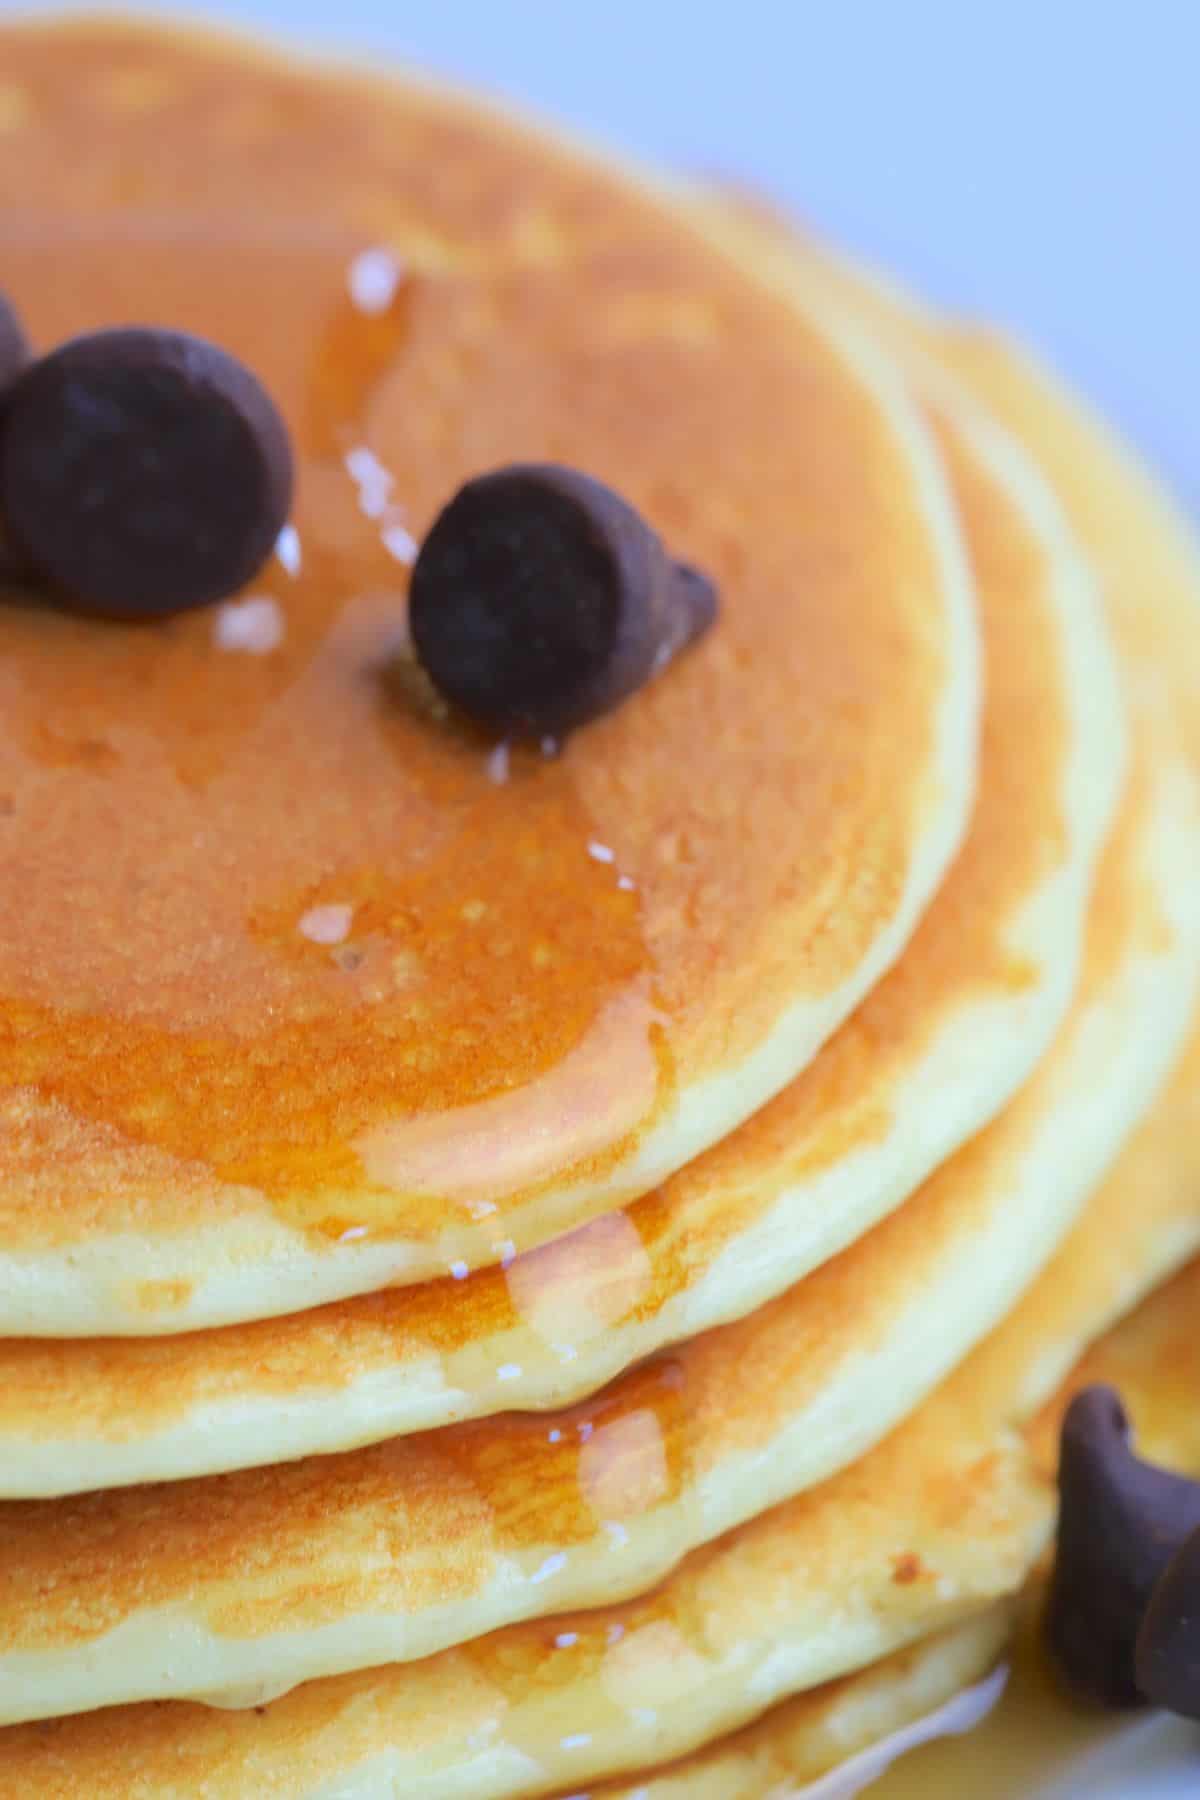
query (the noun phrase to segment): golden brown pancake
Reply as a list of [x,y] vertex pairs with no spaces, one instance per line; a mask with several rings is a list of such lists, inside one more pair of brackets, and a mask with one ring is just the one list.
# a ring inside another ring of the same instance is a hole
[[[372,1800],[385,1784],[435,1800],[578,1792],[580,1782],[678,1756],[763,1714],[775,1703],[982,1613],[1019,1589],[1053,1528],[1053,1425],[1074,1383],[1041,1411],[1082,1348],[1200,1245],[1200,1209],[1195,1167],[1198,1041],[1172,1090],[1036,1284],[1009,1319],[910,1420],[850,1470],[691,1557],[655,1594],[622,1605],[520,1625],[420,1663],[311,1683],[260,1711],[224,1712],[178,1703],[122,1708],[0,1732],[0,1789],[58,1800],[163,1800],[174,1792],[204,1792],[209,1800],[240,1800],[250,1786],[271,1800]],[[1178,1467],[1200,1469],[1200,1427],[1193,1402],[1200,1364],[1194,1313],[1200,1300],[1200,1264],[1195,1264],[1098,1350],[1075,1380],[1114,1379],[1126,1397],[1147,1454]],[[1028,1438],[1015,1428],[1018,1418],[1037,1416]]]
[[[999,1682],[980,1680],[996,1662],[1012,1626],[1008,1609],[1000,1608],[840,1681],[798,1696],[743,1730],[671,1765],[590,1788],[592,1800],[776,1800],[784,1792],[808,1800],[808,1785],[834,1770],[868,1779],[882,1746],[890,1754],[966,1731],[971,1736],[956,1750],[951,1768],[943,1748],[919,1768],[901,1768],[879,1788],[880,1796],[969,1793],[973,1800],[1005,1800],[1026,1788],[1014,1785],[1049,1773],[1037,1762],[1037,1731],[1025,1756],[1017,1747],[1033,1719],[1029,1693],[1016,1689],[982,1727],[974,1724],[995,1700]],[[1072,1395],[1093,1382],[1115,1384],[1128,1404],[1142,1452],[1164,1466],[1200,1474],[1200,1442],[1195,1405],[1195,1309],[1200,1300],[1200,1265],[1193,1264],[1087,1352],[1026,1434],[1034,1457],[1049,1475],[1056,1463],[1059,1423]],[[812,1800],[833,1800],[833,1790],[815,1789]],[[971,1788],[950,1787],[955,1771]],[[1038,1612],[1031,1604],[1027,1635]],[[838,1796],[858,1790],[839,1786]]]
[[[254,587],[281,607],[285,637],[274,653],[231,654],[210,611],[147,629],[84,621],[14,600],[1,609],[0,1046],[6,1077],[0,1145],[0,1329],[24,1336],[159,1332],[259,1316],[500,1259],[651,1189],[791,1081],[902,949],[963,837],[974,783],[978,651],[968,575],[946,483],[917,412],[884,360],[751,278],[648,189],[579,153],[432,90],[265,59],[238,45],[129,25],[72,25],[0,33],[6,95],[0,239],[5,284],[39,342],[132,317],[202,331],[251,363],[281,402],[299,451],[298,574],[277,562]],[[722,591],[719,628],[624,707],[560,746],[503,756],[432,703],[405,642],[403,531],[416,539],[466,476],[520,458],[564,460],[613,483]],[[356,311],[348,281],[357,256],[383,244],[404,276],[386,316]],[[304,921],[319,907],[348,908],[344,942],[312,942]]]
[[[1128,617],[1127,640],[1131,648],[1162,668],[1170,663],[1173,645],[1195,629],[1196,606],[1200,595],[1200,555],[1194,526],[1184,519],[1167,495],[1095,415],[1020,346],[989,332],[961,328],[939,334],[938,351],[959,380],[1031,449],[1062,499],[1075,535],[1104,586]],[[1195,761],[1200,762],[1200,670],[1191,659],[1167,679]],[[1149,595],[1152,605],[1138,603]]]
[[931,366],[949,376],[1027,449],[1054,489],[1107,597],[1109,618],[1120,653],[1141,670],[1136,680],[1155,700],[1177,711],[1194,757],[1200,762],[1200,667],[1189,657],[1182,668],[1171,667],[1177,647],[1195,635],[1196,606],[1200,600],[1200,554],[1195,533],[1159,484],[1104,423],[1025,348],[998,331],[942,317],[895,284],[828,251],[767,208],[726,196],[705,194],[691,203],[729,246],[777,284],[814,294],[862,327],[901,359],[917,380]]
[[0,1495],[31,1496],[200,1474],[341,1448],[482,1413],[568,1403],[664,1345],[750,1312],[858,1236],[1002,1106],[1045,1048],[1074,985],[1096,850],[1125,764],[1122,709],[1090,586],[1049,495],[1007,440],[942,400],[938,428],[975,565],[988,676],[979,799],[966,844],[903,958],[793,1085],[727,1140],[645,1199],[511,1262],[278,1320],[163,1338],[0,1342]]
[[374,1448],[210,1478],[0,1507],[0,1719],[31,1717],[160,1696],[243,1704],[323,1675],[428,1655],[502,1626],[650,1589],[688,1552],[851,1465],[899,1423],[1018,1300],[1065,1234],[1169,1075],[1193,1020],[1200,983],[1200,824],[1194,780],[1139,720],[1141,762],[1096,887],[1079,995],[1051,1053],[1019,1098],[890,1219],[839,1258],[749,1317],[641,1364],[588,1403],[548,1416],[510,1414],[385,1442]]
[[[1046,1776],[1038,1761],[1038,1732],[1023,1756],[1018,1746],[1034,1716],[1028,1682],[1016,1688],[982,1727],[971,1724],[995,1697],[995,1682],[970,1689],[995,1663],[1011,1630],[1011,1611],[1002,1607],[858,1673],[788,1701],[743,1730],[667,1767],[590,1788],[592,1800],[755,1800],[770,1800],[837,1769],[847,1776],[861,1757],[865,1775],[882,1741],[899,1733],[889,1752],[968,1730],[970,1739],[954,1753],[959,1777],[971,1780],[971,1800],[1007,1800],[1019,1790],[1012,1783]],[[1194,1314],[1200,1298],[1200,1265],[1192,1264],[1087,1352],[1026,1434],[1035,1458],[1049,1473],[1055,1467],[1060,1419],[1072,1395],[1093,1382],[1115,1384],[1131,1410],[1141,1452],[1167,1467],[1200,1474],[1200,1445],[1194,1401],[1196,1373]],[[939,1748],[933,1761],[902,1769],[879,1789],[880,1797],[964,1792],[950,1786],[945,1749]],[[1024,1625],[1030,1637],[1038,1610],[1035,1590]],[[1074,1719],[1075,1727],[1095,1728],[1099,1721],[1086,1715]],[[1049,1701],[1038,1695],[1043,1716]],[[806,1785],[795,1800],[807,1800]]]

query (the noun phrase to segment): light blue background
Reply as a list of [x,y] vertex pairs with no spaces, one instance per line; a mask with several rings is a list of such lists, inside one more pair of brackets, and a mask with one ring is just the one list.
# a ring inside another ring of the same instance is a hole
[[625,146],[686,169],[731,172],[760,183],[848,245],[877,255],[942,299],[986,310],[1028,332],[1148,450],[1194,510],[1200,511],[1200,0],[791,0],[424,0],[212,0],[208,10],[245,21],[271,22],[303,35],[381,48],[525,100]]

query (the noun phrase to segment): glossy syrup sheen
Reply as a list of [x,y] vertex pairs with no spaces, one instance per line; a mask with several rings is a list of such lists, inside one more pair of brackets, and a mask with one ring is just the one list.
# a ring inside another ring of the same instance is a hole
[[[222,1800],[240,1800],[249,1781],[280,1800],[353,1780],[374,1757],[394,1756],[409,1778],[455,1769],[472,1794],[619,1792],[640,1781],[655,1796],[653,1772],[611,1790],[594,1783],[600,1774],[647,1766],[741,1725],[784,1694],[770,1671],[790,1615],[809,1590],[853,1567],[858,1581],[842,1591],[841,1624],[865,1612],[901,1643],[894,1626],[911,1617],[916,1638],[970,1616],[1020,1584],[1050,1525],[1054,1441],[1063,1406],[1079,1383],[1103,1378],[1122,1387],[1147,1455],[1182,1469],[1198,1467],[1195,1310],[1200,1268],[1195,1264],[1096,1348],[1026,1436],[999,1421],[1012,1415],[1014,1395],[1054,1384],[1047,1356],[1069,1366],[1075,1350],[1196,1242],[1196,1207],[1175,1188],[1173,1209],[1182,1233],[1165,1259],[1116,1182],[1013,1317],[925,1409],[831,1490],[766,1516],[689,1560],[658,1592],[627,1603],[525,1623],[412,1665],[309,1683],[274,1704],[231,1713],[175,1703],[129,1707],[0,1731],[0,1776],[17,1792],[159,1800],[183,1785]],[[737,1775],[745,1753],[780,1735],[785,1760],[769,1773],[814,1775],[832,1759],[822,1728],[827,1703],[841,1703],[846,1683],[785,1703],[745,1734],[697,1751],[676,1773],[730,1757]],[[1169,1213],[1170,1165],[1160,1159],[1156,1189]],[[753,1763],[738,1800],[781,1791],[755,1785]],[[482,1745],[522,1763],[475,1764]],[[803,1730],[789,1745],[788,1733],[798,1706]],[[929,1795],[973,1793],[929,1783]],[[613,1549],[614,1591],[620,1582],[621,1552]],[[1169,1110],[1163,1120],[1168,1140],[1179,1124]]]
[[[1062,793],[1070,744],[1060,643],[1045,591],[1057,568],[1017,513],[948,432],[943,438],[977,569],[988,671],[979,800],[967,843],[904,957],[794,1084],[723,1143],[623,1213],[606,1213],[556,1241],[487,1269],[458,1266],[453,1276],[275,1320],[154,1340],[0,1340],[0,1491],[30,1440],[79,1436],[75,1454],[85,1486],[98,1480],[86,1440],[133,1441],[203,1410],[194,1427],[209,1468],[220,1469],[220,1407],[286,1397],[293,1418],[304,1404],[384,1374],[397,1386],[411,1378],[410,1408],[380,1413],[378,1435],[476,1411],[556,1403],[586,1392],[677,1333],[689,1293],[688,1326],[694,1330],[772,1296],[806,1270],[820,1249],[781,1248],[767,1259],[754,1236],[788,1189],[899,1127],[894,1094],[933,1034],[979,999],[1001,994],[1032,1008],[1029,988],[1051,974],[1040,962],[1031,971],[1011,949],[1012,921],[1068,855]],[[773,1268],[769,1278],[714,1281],[714,1272],[739,1244]],[[353,1436],[352,1413],[343,1405],[335,1422],[312,1426],[305,1448],[338,1448]],[[1094,911],[1126,913],[1116,877],[1100,884]],[[429,1396],[429,1370],[440,1364],[445,1387],[440,1403]],[[801,1214],[796,1239],[812,1238],[814,1225]]]
[[[336,1237],[371,1223],[431,1235],[445,1218],[444,1193],[469,1207],[617,1161],[690,1078],[736,1064],[794,997],[827,992],[851,974],[898,895],[927,793],[919,791],[942,655],[920,590],[931,569],[914,520],[888,499],[884,432],[870,405],[790,315],[610,178],[435,97],[361,89],[147,29],[71,27],[5,32],[0,80],[0,242],[5,282],[39,344],[115,320],[165,323],[211,335],[255,366],[282,405],[300,452],[296,539],[252,586],[281,640],[264,654],[222,648],[228,609],[141,628],[74,620],[13,592],[0,610],[0,1033],[13,1176],[59,1161],[152,1186],[182,1167],[269,1195],[288,1219]],[[637,701],[567,745],[507,751],[448,718],[416,671],[404,636],[407,565],[429,520],[466,474],[526,455],[574,461],[621,487],[686,555],[715,574],[728,601],[719,631]],[[13,1241],[69,1238],[86,1213],[51,1202],[3,1220]],[[352,298],[358,258],[383,245],[396,257],[395,293],[376,310]]]
[[[275,1191],[357,1177],[361,1161],[349,1144],[361,1122],[388,1108],[430,1111],[505,1091],[565,1059],[607,1004],[650,989],[638,899],[586,851],[594,829],[564,760],[514,755],[504,784],[490,779],[487,746],[442,716],[405,653],[404,569],[385,547],[348,471],[332,457],[303,465],[297,518],[301,574],[270,565],[252,589],[281,611],[284,641],[266,655],[223,650],[211,613],[148,627],[99,626],[17,603],[2,618],[8,847],[0,879],[0,906],[29,930],[6,936],[5,1068],[20,1084],[237,1180]],[[363,365],[345,357],[356,336],[347,286],[353,243],[211,244],[204,233],[147,237],[140,228],[123,240],[78,231],[72,296],[57,318],[46,299],[64,252],[40,230],[6,247],[6,279],[46,338],[135,310],[250,348],[240,309],[226,321],[212,297],[231,259],[253,297],[258,327],[285,316],[297,337],[275,371],[254,338],[254,364],[324,445],[333,438],[328,342],[348,371],[342,456],[360,447]],[[369,370],[385,331],[368,318],[361,350]],[[655,1092],[656,1066],[646,1059],[635,1118]],[[255,1115],[269,1093],[275,1138],[265,1143]],[[650,1008],[637,1008],[642,1043]]]
[[[221,1477],[0,1507],[0,1718],[61,1709],[68,1680],[72,1706],[273,1681],[279,1688],[362,1661],[419,1657],[521,1618],[535,1618],[649,1589],[683,1554],[720,1531],[758,1534],[790,1561],[774,1601],[780,1628],[817,1680],[864,1603],[874,1632],[902,1606],[938,1611],[972,1591],[964,1571],[994,1551],[1002,1568],[1024,1554],[1009,1501],[959,1516],[961,1552],[948,1554],[937,1535],[968,1493],[986,1487],[993,1455],[972,1450],[972,1411],[1008,1419],[1035,1382],[1045,1391],[1079,1342],[1196,1242],[1192,1180],[1196,1055],[1193,1049],[1154,1118],[1142,1129],[1017,1313],[949,1379],[968,1405],[925,1396],[1003,1306],[988,1280],[1013,1254],[996,1226],[1014,1206],[1012,1162],[1024,1163],[1023,1125],[1008,1150],[973,1156],[827,1269],[746,1320],[638,1366],[592,1400],[551,1418],[512,1414],[381,1444],[373,1449]],[[220,1660],[200,1670],[181,1641],[162,1689],[159,1639],[185,1625],[214,1635]],[[1069,1182],[1057,1156],[1038,1182],[1026,1168],[1022,1209],[1051,1216]],[[1092,1061],[1069,1108],[1082,1118],[1121,1103]],[[943,1320],[941,1361],[921,1367],[924,1319]],[[1035,1276],[1037,1255],[1001,1281],[1010,1296]],[[725,1617],[731,1646],[746,1634],[753,1607]],[[1103,1003],[1084,997],[1080,1016],[1106,1036]],[[883,1586],[882,1614],[861,1586],[872,1569]],[[23,1675],[18,1659],[51,1658]]]

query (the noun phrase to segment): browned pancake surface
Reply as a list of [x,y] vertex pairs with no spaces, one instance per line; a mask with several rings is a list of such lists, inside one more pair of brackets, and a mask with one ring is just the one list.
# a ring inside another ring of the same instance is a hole
[[[1043,1018],[1038,993],[1058,980],[1055,959],[1070,952],[1057,938],[1033,964],[1014,949],[1018,914],[1069,862],[1078,825],[1065,815],[1064,792],[1075,745],[1070,707],[1081,702],[1062,654],[1066,614],[1051,597],[1051,585],[1071,577],[961,435],[943,422],[940,438],[966,525],[980,598],[989,691],[981,745],[980,796],[966,844],[904,957],[794,1083],[728,1139],[622,1214],[608,1214],[512,1262],[278,1319],[158,1339],[0,1340],[0,1442],[77,1437],[78,1486],[102,1484],[87,1472],[88,1440],[133,1441],[193,1420],[199,1457],[220,1468],[220,1410],[258,1401],[300,1405],[386,1372],[411,1374],[411,1407],[379,1412],[377,1435],[465,1414],[574,1398],[671,1337],[685,1299],[708,1281],[715,1290],[699,1307],[710,1325],[722,1311],[716,1267],[777,1205],[781,1194],[903,1128],[897,1096],[933,1037],[978,1001],[1026,1006]],[[345,1437],[334,1415],[313,1423],[305,1449],[343,1448],[363,1426],[347,1411]],[[1118,946],[1127,923],[1116,883],[1109,883],[1101,911]],[[838,1249],[837,1222],[814,1214],[805,1223],[817,1259],[827,1232]],[[440,1405],[427,1394],[431,1360],[445,1381]],[[495,1370],[511,1364],[522,1371],[515,1382],[497,1383]]]
[[[0,1241],[15,1253],[122,1230],[165,1240],[209,1220],[278,1216],[329,1241],[368,1226],[419,1244],[480,1211],[612,1170],[691,1083],[737,1069],[795,1001],[821,1003],[856,971],[899,903],[918,842],[945,797],[930,789],[934,716],[949,676],[936,559],[889,422],[820,336],[625,181],[443,96],[316,74],[144,27],[5,31],[0,245],[5,283],[39,342],[131,317],[205,332],[249,360],[280,400],[300,451],[298,576],[273,563],[253,589],[279,600],[286,634],[274,654],[234,655],[217,647],[211,612],[139,629],[81,621],[17,600],[0,608],[0,1051],[6,1076]],[[488,744],[445,716],[415,672],[404,643],[406,568],[382,539],[389,522],[417,538],[465,476],[516,458],[558,458],[613,482],[722,587],[720,628],[663,679],[555,753],[515,751],[502,781]],[[347,284],[354,257],[384,241],[404,263],[394,304],[380,317],[356,312]],[[187,1271],[127,1297],[132,1313],[187,1305]],[[389,515],[351,475],[345,459],[367,448],[387,472]],[[351,909],[344,943],[311,942],[303,921],[322,906]]]

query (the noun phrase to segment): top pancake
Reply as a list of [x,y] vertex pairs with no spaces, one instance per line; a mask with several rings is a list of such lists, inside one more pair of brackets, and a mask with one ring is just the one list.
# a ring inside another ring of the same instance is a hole
[[[4,31],[6,144],[0,171],[4,279],[39,342],[130,318],[203,331],[249,361],[280,400],[300,450],[298,573],[273,565],[255,586],[282,608],[283,643],[263,656],[221,650],[219,613],[138,629],[79,621],[13,601],[1,608],[0,1039],[6,1090],[0,1156],[1,1330],[17,1333],[157,1332],[262,1315],[503,1257],[643,1191],[727,1132],[796,1074],[903,947],[961,839],[973,788],[978,695],[970,585],[945,485],[919,418],[887,369],[745,275],[628,180],[444,96],[316,74],[139,27]],[[434,707],[405,652],[401,528],[417,538],[460,481],[489,465],[538,456],[577,464],[620,488],[723,592],[719,628],[661,680],[553,754],[501,757]],[[393,248],[404,274],[386,312],[357,311],[347,281],[356,255],[378,241]],[[350,909],[344,943],[313,943],[303,921],[318,906]]]
[[[978,801],[965,845],[902,958],[792,1085],[728,1138],[650,1195],[508,1263],[353,1299],[288,1317],[164,1337],[0,1341],[0,1497],[53,1494],[218,1471],[352,1445],[483,1413],[565,1404],[667,1344],[752,1311],[869,1229],[1002,1106],[1041,1056],[1073,990],[1095,859],[1125,764],[1120,695],[1093,588],[1050,494],[1012,444],[959,401],[942,400],[938,435],[966,528],[978,590],[987,684]],[[1106,906],[1103,876],[1092,910]]]

